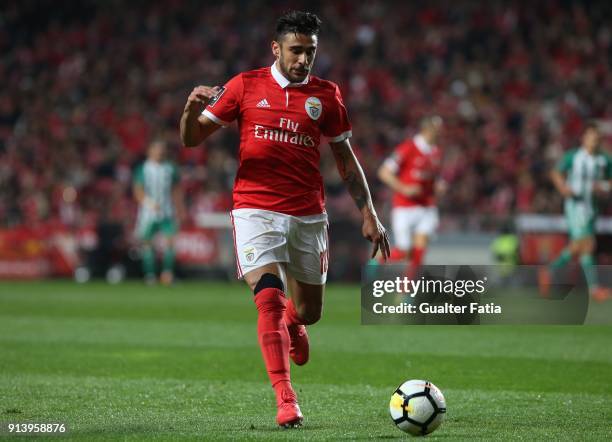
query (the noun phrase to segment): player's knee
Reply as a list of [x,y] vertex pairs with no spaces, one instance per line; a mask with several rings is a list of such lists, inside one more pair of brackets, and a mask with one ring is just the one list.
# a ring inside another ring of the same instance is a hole
[[426,235],[418,234],[420,235],[416,235],[413,241],[413,248],[424,249],[427,247],[428,243],[428,238]]
[[278,289],[284,292],[284,286],[282,281],[277,275],[270,273],[264,273],[255,285],[252,292],[256,295],[261,291],[268,288]]
[[581,243],[578,241],[572,241],[569,246],[569,250],[572,255],[575,256],[580,254],[581,250]]
[[305,325],[311,325],[317,323],[321,318],[321,312],[319,309],[319,311],[306,314],[303,320],[304,324]]
[[164,236],[161,243],[162,247],[167,248],[174,248],[174,237],[172,236]]
[[592,252],[591,248],[588,243],[589,242],[582,242],[578,248],[577,253],[577,254],[579,257],[590,254]]
[[296,308],[298,316],[302,321],[304,325],[311,325],[317,322],[321,319],[322,313],[322,304],[311,304],[307,305],[303,304]]

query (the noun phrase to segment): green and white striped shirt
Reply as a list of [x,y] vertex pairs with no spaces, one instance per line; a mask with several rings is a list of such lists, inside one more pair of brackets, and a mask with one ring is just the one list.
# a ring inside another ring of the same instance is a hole
[[557,170],[566,174],[566,180],[573,193],[573,198],[568,198],[571,200],[578,200],[596,210],[596,200],[593,193],[594,184],[598,181],[604,180],[608,180],[612,178],[612,162],[609,156],[601,152],[596,152],[590,155],[584,148],[580,147],[569,151],[563,156],[557,165]]
[[142,186],[146,197],[155,202],[160,209],[156,211],[145,204],[141,204],[139,213],[140,217],[155,221],[174,217],[174,210],[172,198],[172,190],[179,180],[179,176],[178,171],[175,165],[166,161],[159,163],[148,160],[136,169],[134,176],[134,182]]

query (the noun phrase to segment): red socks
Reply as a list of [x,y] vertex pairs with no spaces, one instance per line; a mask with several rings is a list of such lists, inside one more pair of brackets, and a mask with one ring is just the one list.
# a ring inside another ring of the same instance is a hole
[[416,248],[412,248],[411,253],[410,262],[408,266],[407,273],[408,278],[415,279],[423,262],[423,258],[425,253],[425,249],[421,248]]
[[288,328],[289,327],[295,325],[302,325],[303,323],[297,314],[295,307],[291,299],[289,299],[286,305],[286,309],[284,315],[284,320]]
[[415,268],[419,268],[422,264],[425,251],[425,249],[421,248],[413,248],[412,250],[410,264]]
[[254,299],[258,312],[257,330],[259,343],[268,374],[273,387],[279,397],[282,390],[286,388],[291,388],[290,381],[290,373],[289,356],[290,340],[287,328],[283,317],[287,309],[287,300],[282,290],[274,288],[265,288],[257,293]]
[[[407,277],[414,279],[421,265],[422,265],[425,252],[425,248],[420,248],[414,247],[408,252],[402,250],[395,247],[391,249],[391,252],[387,262],[391,263],[395,263],[400,262],[406,260],[410,256],[409,264],[407,270]],[[379,261],[382,263],[382,257]]]
[[[407,252],[406,252],[395,247],[391,249],[390,257],[389,255],[388,260],[388,262],[392,263],[394,262],[401,261],[405,260],[407,256]],[[382,257],[381,260],[382,262]]]
[[[424,257],[425,253],[425,249],[423,248],[414,247],[408,252],[402,250],[395,247],[391,249],[391,252],[387,262],[392,263],[398,262],[406,260],[410,256],[409,264],[407,271],[407,277],[414,278],[423,262]],[[380,261],[382,264],[382,257]]]

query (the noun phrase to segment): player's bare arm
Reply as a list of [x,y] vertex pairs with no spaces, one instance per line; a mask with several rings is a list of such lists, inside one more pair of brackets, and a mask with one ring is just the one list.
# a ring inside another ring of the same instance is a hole
[[139,184],[134,184],[132,188],[132,193],[133,191],[134,198],[139,204],[143,204],[146,195],[145,194],[143,186]]
[[446,180],[440,178],[440,179],[436,180],[434,185],[435,193],[437,197],[441,197],[445,195],[448,190],[448,184]]
[[183,145],[189,147],[194,147],[199,145],[209,136],[221,127],[221,126],[201,114],[208,103],[219,91],[219,87],[198,86],[193,89],[188,98],[180,121],[180,134]]
[[151,209],[155,210],[159,209],[159,205],[153,199],[148,197],[145,192],[143,187],[139,184],[135,184],[132,187],[132,193],[134,194],[134,198],[138,204],[146,206]]
[[422,189],[421,185],[415,184],[407,184],[403,183],[398,179],[396,175],[387,165],[383,164],[378,170],[378,177],[380,180],[394,191],[402,194],[408,197],[417,195],[421,193]]
[[563,196],[567,198],[572,197],[573,193],[570,187],[568,186],[564,177],[558,170],[552,170],[550,176],[552,181],[555,187],[559,192]]
[[602,197],[607,197],[608,195],[612,190],[612,179],[607,179],[609,180],[602,180],[595,182],[594,187],[594,191],[597,196]]
[[373,247],[372,258],[380,250],[385,260],[390,255],[390,247],[388,237],[385,229],[379,221],[373,205],[369,188],[364,173],[347,139],[337,143],[330,143],[331,148],[337,165],[338,170],[358,208],[361,212],[364,220],[362,229],[362,233],[364,237],[373,243]]
[[134,184],[132,189],[135,200],[137,201],[139,205],[143,205],[148,207],[151,209],[156,210],[160,207],[154,200],[146,196],[144,188],[141,184]]

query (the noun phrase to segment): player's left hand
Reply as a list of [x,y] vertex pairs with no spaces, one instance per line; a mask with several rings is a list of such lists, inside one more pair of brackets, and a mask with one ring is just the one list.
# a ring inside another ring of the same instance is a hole
[[364,217],[362,229],[362,233],[364,237],[373,243],[373,249],[371,257],[374,258],[380,248],[384,261],[390,256],[390,246],[386,230],[382,224],[381,224],[376,215],[368,212]]
[[596,195],[600,197],[603,197],[608,195],[612,189],[611,181],[607,181],[603,180],[601,181],[596,181],[593,186],[593,190]]
[[446,181],[442,180],[437,180],[435,184],[435,192],[437,196],[444,196],[447,192],[449,187]]

